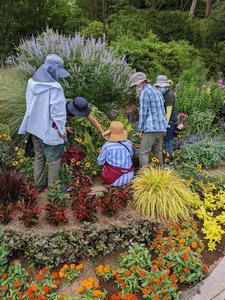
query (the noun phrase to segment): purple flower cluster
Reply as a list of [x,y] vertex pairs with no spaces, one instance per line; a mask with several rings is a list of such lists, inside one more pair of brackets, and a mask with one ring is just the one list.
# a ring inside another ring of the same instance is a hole
[[222,89],[224,92],[225,90],[225,83],[223,79],[220,79],[218,82],[218,87]]
[[95,67],[94,71],[97,76],[99,72],[107,70],[108,75],[117,88],[121,89],[125,94],[128,90],[128,80],[132,73],[131,69],[126,62],[124,57],[118,58],[112,50],[108,48],[106,42],[99,39],[90,38],[86,40],[81,35],[77,34],[71,38],[50,29],[47,29],[47,31],[36,37],[32,37],[29,39],[22,40],[18,49],[19,51],[19,62],[25,71],[31,74],[35,72],[36,68],[42,64],[46,56],[50,53],[54,53],[60,55],[64,60],[71,73],[78,73],[81,71],[81,67],[85,64],[93,64]]

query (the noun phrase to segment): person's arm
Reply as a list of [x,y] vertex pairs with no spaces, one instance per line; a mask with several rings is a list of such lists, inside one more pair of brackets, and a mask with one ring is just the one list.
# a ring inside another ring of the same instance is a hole
[[98,164],[100,165],[104,165],[106,162],[106,150],[103,144],[103,147],[97,159]]
[[66,121],[66,103],[64,95],[63,90],[56,89],[52,89],[50,95],[50,116],[51,118],[55,124],[60,136],[63,137],[66,135],[66,131],[65,127]]
[[166,118],[168,125],[170,120],[172,114],[173,106],[175,102],[175,96],[171,93],[173,92],[169,92],[169,93],[165,95],[165,102]]
[[94,114],[90,113],[87,118],[88,118],[88,119],[92,124],[101,134],[102,135],[104,131],[101,125],[100,124],[93,115]]
[[145,124],[145,121],[147,117],[147,108],[148,110],[147,106],[148,96],[147,92],[143,92],[145,93],[141,93],[140,99],[139,112],[139,113],[138,130],[142,133],[143,133],[143,129]]

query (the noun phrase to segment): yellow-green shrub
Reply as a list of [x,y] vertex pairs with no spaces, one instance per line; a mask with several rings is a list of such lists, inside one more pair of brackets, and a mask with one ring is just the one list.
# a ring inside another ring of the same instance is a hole
[[131,205],[137,209],[141,214],[153,220],[162,221],[171,221],[176,222],[189,219],[192,208],[199,202],[198,195],[194,193],[189,189],[185,180],[181,178],[178,174],[171,170],[148,168],[143,168],[134,180],[133,185],[133,198]]

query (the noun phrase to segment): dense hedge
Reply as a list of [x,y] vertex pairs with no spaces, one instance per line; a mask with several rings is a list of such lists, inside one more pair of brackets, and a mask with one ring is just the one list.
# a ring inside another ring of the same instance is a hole
[[131,219],[130,221],[120,225],[116,224],[108,227],[100,229],[97,225],[86,223],[77,231],[60,231],[56,233],[45,235],[36,234],[35,232],[31,234],[22,234],[18,232],[6,229],[3,230],[3,239],[10,253],[14,255],[21,255],[38,264],[43,265],[54,265],[56,266],[61,263],[67,263],[74,262],[74,258],[87,257],[93,257],[99,254],[105,254],[127,248],[130,245],[137,242],[148,245],[153,238],[154,232],[154,225],[150,221],[142,219],[138,220]]

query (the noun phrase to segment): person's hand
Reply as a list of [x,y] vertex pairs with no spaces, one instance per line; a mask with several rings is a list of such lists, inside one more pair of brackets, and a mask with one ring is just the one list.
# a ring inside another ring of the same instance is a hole
[[108,139],[110,135],[110,131],[108,130],[103,132],[102,133],[102,137],[107,140]]
[[64,139],[65,139],[67,135],[67,131],[65,130],[66,131],[62,134],[59,133],[59,136]]
[[71,133],[72,135],[73,131],[72,127],[66,127],[66,132]]
[[142,132],[139,133],[139,137],[141,140],[144,136],[144,133]]

